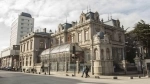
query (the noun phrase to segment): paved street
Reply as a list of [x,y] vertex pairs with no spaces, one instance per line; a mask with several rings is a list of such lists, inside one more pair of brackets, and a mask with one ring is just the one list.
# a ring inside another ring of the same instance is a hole
[[0,71],[0,84],[149,84],[150,82],[150,78],[146,78],[138,79],[139,78],[133,79],[127,79],[129,78],[121,79],[116,79],[118,80],[110,79],[104,79],[106,78],[100,79],[87,78],[73,77],[67,76],[55,75],[47,76],[49,75],[44,76],[46,75],[40,75],[26,74],[18,72],[2,71]]

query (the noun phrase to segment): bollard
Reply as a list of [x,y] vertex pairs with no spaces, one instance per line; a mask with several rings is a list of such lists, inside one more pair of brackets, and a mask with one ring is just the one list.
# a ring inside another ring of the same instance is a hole
[[72,74],[72,77],[76,76]]
[[118,79],[117,76],[114,76],[113,79]]
[[46,76],[46,71],[45,74]]
[[130,79],[133,79],[133,76],[130,76]]
[[101,77],[98,76],[96,76],[94,77],[99,79]]
[[67,73],[66,76],[69,76]]
[[141,78],[140,74],[138,77]]
[[39,73],[40,75],[40,72]]

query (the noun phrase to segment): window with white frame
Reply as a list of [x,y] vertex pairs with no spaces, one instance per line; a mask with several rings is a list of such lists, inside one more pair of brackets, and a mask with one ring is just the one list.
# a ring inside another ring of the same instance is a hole
[[28,51],[29,42],[28,40],[27,45],[27,49]]
[[110,58],[110,51],[108,47],[106,50],[106,56],[109,61]]
[[87,29],[85,32],[85,40],[89,40],[89,31]]
[[30,43],[30,49],[32,49],[32,40]]
[[31,63],[32,57],[30,57],[30,65],[31,67]]
[[24,67],[24,56],[22,60],[22,64]]
[[104,51],[105,50],[101,49],[101,60],[104,60]]
[[78,42],[81,42],[82,40],[81,32],[79,33],[78,34]]
[[74,41],[74,34],[72,34],[71,39],[72,44]]
[[121,39],[121,34],[118,34],[118,35],[119,42],[123,41]]
[[64,37],[60,37],[60,43],[64,43],[64,40],[63,42]]
[[26,66],[28,66],[28,57],[26,57]]
[[40,48],[44,48],[44,40],[43,39],[39,41],[41,42],[39,43],[40,45],[39,46]]

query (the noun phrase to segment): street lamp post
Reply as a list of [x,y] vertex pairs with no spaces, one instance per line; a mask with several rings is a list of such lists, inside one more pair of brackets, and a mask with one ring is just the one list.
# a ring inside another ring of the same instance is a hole
[[34,56],[33,67],[33,73],[35,73],[35,56],[38,58],[36,59],[39,59],[37,55],[39,54],[38,53],[38,49],[35,49],[35,54],[37,54]]
[[76,55],[76,51],[75,46],[73,46],[72,57],[72,58],[74,61],[74,75],[71,76],[75,76],[76,75],[75,72],[76,70],[75,69],[76,65],[75,67],[77,56]]
[[51,66],[50,68],[50,62],[51,50],[51,34],[53,34],[53,33],[50,29],[49,35],[50,33],[50,36],[49,43],[50,41],[49,45],[50,49],[49,47],[49,66],[48,64],[49,68],[48,71],[50,76],[50,70]]
[[143,55],[140,53],[139,55],[141,67],[140,66],[141,70],[141,74],[142,72],[144,76],[144,66],[142,60],[143,62]]
[[75,76],[76,74],[75,75],[76,71],[75,73],[76,70],[75,69],[76,65],[75,67],[77,57],[76,56],[75,54],[72,54],[72,58],[74,61],[74,75],[71,76]]
[[14,55],[12,57],[13,62],[12,60],[12,65],[14,69],[15,71],[17,66],[18,68],[17,63],[17,59],[16,50],[19,50],[20,48],[20,46],[18,45],[13,45],[13,50],[15,50]]

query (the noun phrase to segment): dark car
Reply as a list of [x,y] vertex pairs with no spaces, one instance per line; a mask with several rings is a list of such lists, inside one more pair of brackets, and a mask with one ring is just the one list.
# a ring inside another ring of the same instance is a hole
[[7,67],[7,69],[5,70],[11,71],[13,69],[11,67]]

